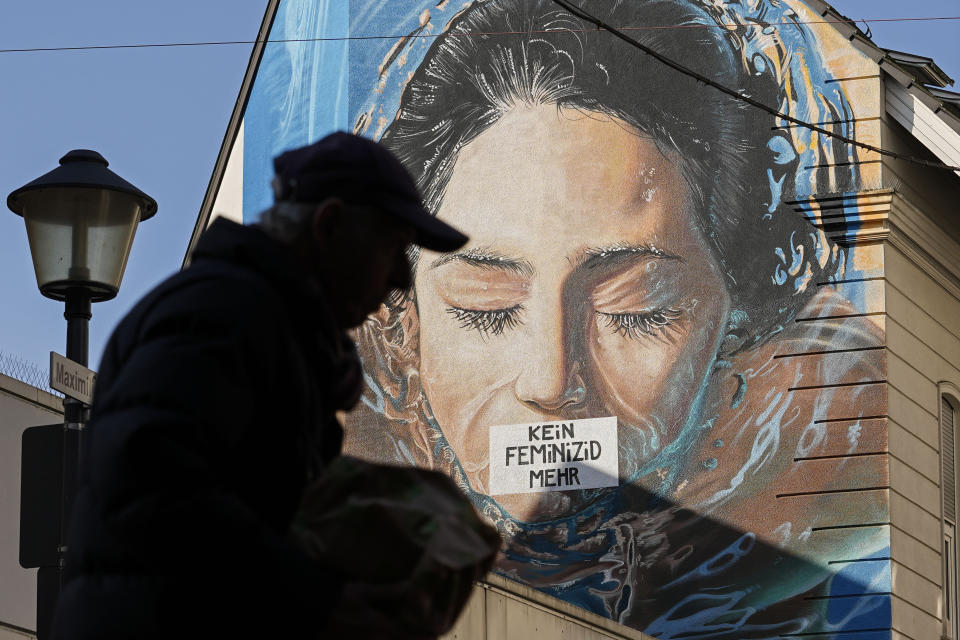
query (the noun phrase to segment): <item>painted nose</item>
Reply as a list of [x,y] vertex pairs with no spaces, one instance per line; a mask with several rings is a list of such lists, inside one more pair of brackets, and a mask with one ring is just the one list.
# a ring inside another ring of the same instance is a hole
[[[556,413],[583,404],[586,396],[585,383],[577,370],[571,370],[564,375],[553,372],[544,372],[539,383],[523,388],[518,388],[518,398],[526,404],[538,410],[549,413]],[[573,369],[579,369],[578,365]]]
[[553,413],[584,403],[586,395],[585,383],[580,373],[580,364],[570,357],[563,324],[563,314],[551,314],[551,318],[537,326],[532,324],[532,343],[525,357],[526,364],[515,383],[515,396],[524,404],[540,412]]

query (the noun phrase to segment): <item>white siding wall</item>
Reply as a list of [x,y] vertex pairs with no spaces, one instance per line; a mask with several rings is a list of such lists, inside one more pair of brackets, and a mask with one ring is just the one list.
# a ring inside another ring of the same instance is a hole
[[27,427],[62,422],[62,415],[56,411],[62,402],[56,397],[0,373],[0,640],[23,640],[25,631],[36,629],[36,569],[22,569],[19,564],[20,478],[21,434]]
[[939,442],[940,383],[947,381],[960,386],[960,300],[903,251],[888,244],[885,255],[886,281],[890,446],[890,470],[893,568],[893,625],[902,638],[927,639],[941,638],[943,602],[941,589],[943,580]]

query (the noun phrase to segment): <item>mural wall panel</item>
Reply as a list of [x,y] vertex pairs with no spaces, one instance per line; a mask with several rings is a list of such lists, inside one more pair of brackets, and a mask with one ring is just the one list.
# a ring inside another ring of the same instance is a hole
[[[360,408],[347,418],[347,449],[356,455],[441,469],[452,476],[507,540],[496,565],[498,573],[660,638],[744,639],[789,636],[889,638],[890,598],[882,253],[873,245],[849,242],[869,230],[870,190],[879,187],[876,157],[847,143],[776,118],[679,73],[546,0],[350,0],[283,0],[244,119],[243,215],[249,221],[270,204],[270,157],[341,128],[379,139],[397,153],[417,179],[432,212],[470,234],[471,242],[456,254],[415,253],[415,288],[382,308],[356,334],[368,382]],[[783,112],[850,138],[878,143],[879,71],[801,2],[777,0],[579,0],[583,8],[674,60]]]

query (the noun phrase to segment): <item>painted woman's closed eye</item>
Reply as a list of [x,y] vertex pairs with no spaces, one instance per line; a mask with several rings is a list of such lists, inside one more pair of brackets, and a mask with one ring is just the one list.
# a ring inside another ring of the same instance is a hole
[[524,308],[521,303],[508,308],[487,310],[468,309],[454,306],[450,306],[445,309],[447,313],[454,317],[462,329],[476,330],[483,335],[500,335],[505,330],[514,328],[522,324],[521,314]]
[[606,329],[621,337],[632,340],[655,337],[669,339],[670,334],[677,329],[689,309],[689,305],[685,293],[691,286],[688,281],[689,271],[684,260],[676,256],[667,258],[659,253],[650,258],[644,253],[644,257],[594,283],[589,298],[594,313]]
[[617,334],[632,339],[637,339],[654,336],[664,336],[684,314],[681,310],[667,307],[634,313],[612,313],[595,311],[596,315],[605,320],[605,326],[613,330]]

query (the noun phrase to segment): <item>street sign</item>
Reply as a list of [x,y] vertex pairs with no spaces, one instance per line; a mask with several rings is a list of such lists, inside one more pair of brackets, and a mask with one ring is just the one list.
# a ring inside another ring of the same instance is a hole
[[92,404],[93,392],[96,376],[95,372],[77,363],[54,352],[50,352],[50,387],[88,405]]

